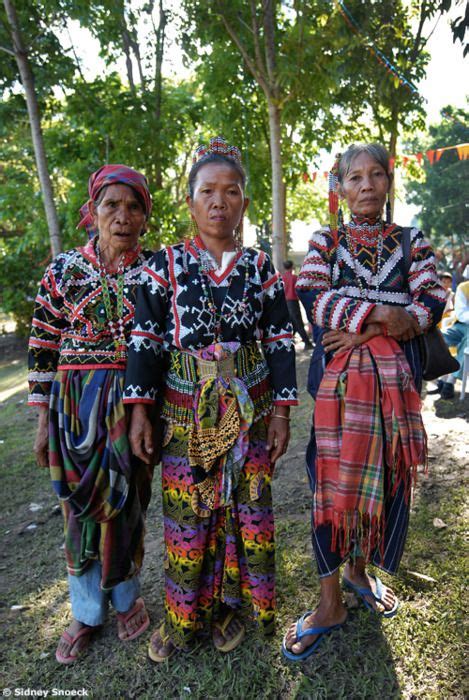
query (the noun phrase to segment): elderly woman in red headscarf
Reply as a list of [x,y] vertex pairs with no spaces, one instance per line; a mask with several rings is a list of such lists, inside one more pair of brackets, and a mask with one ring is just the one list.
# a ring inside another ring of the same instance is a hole
[[29,345],[29,404],[39,408],[39,420],[34,449],[39,466],[49,468],[54,489],[60,500],[64,516],[65,546],[73,620],[60,639],[56,653],[57,662],[71,664],[83,653],[95,631],[104,621],[109,600],[117,613],[119,639],[123,641],[135,639],[149,626],[149,618],[140,592],[138,575],[143,557],[144,515],[150,496],[152,469],[131,455],[127,438],[126,416],[122,400],[123,381],[126,365],[126,345],[133,323],[135,302],[143,268],[151,253],[141,249],[139,238],[145,231],[152,205],[146,177],[125,165],[107,165],[95,172],[89,179],[89,200],[80,211],[82,218],[79,225],[87,229],[90,239],[87,244],[58,255],[51,263],[44,274],[36,301]]

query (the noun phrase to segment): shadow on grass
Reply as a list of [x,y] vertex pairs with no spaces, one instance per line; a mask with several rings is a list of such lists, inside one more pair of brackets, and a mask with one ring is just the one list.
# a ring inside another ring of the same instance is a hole
[[[383,629],[389,622],[380,623],[381,619],[358,607],[353,594],[345,597],[349,612],[349,616],[343,628],[326,636],[314,654],[303,662],[290,662],[282,657],[282,664],[291,677],[291,694],[287,697],[298,698],[380,698],[396,698],[401,697],[393,656]],[[315,608],[319,599],[319,582],[310,544],[309,523],[289,522],[279,524],[277,539],[279,543],[277,551],[277,575],[279,595],[279,612],[281,631],[279,642],[288,626],[305,612]],[[307,537],[308,547],[303,546]]]

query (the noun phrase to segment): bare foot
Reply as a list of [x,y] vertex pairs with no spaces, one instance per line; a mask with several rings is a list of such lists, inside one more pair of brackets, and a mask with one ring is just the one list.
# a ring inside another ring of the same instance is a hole
[[170,639],[164,632],[164,625],[161,625],[151,636],[149,648],[148,652],[151,659],[158,662],[168,659],[177,649]]
[[[70,636],[68,637],[62,636],[59,641],[56,652],[61,658],[78,657],[83,650],[89,645],[90,636],[95,627],[88,626],[74,619],[70,625],[65,631]],[[74,643],[73,641],[80,632],[85,629],[90,630],[90,634],[82,634]]]
[[[342,602],[329,605],[320,603],[318,607],[304,622],[303,629],[307,629],[315,627],[327,627],[344,623],[347,617],[347,611]],[[296,628],[296,622],[289,627],[285,636],[285,645],[288,650],[295,654],[301,654],[305,649],[313,644],[317,639],[319,635],[308,635],[297,641]]]
[[235,614],[223,631],[219,628],[224,624],[219,622],[219,625],[212,625],[212,637],[215,647],[219,649],[236,637],[244,628],[243,624]]
[[366,588],[370,589],[370,595],[366,597],[367,602],[379,613],[393,609],[396,603],[397,599],[392,589],[383,584],[383,588],[381,602],[375,600],[373,593],[376,593],[376,583],[375,579],[369,576],[365,569],[358,569],[347,562],[344,571],[344,577],[354,585],[360,588]]

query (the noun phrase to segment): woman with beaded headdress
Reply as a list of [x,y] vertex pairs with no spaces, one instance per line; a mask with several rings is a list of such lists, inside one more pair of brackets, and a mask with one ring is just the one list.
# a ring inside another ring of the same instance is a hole
[[[426,465],[426,438],[420,414],[421,363],[418,336],[440,320],[446,297],[438,281],[433,253],[421,232],[414,228],[403,228],[391,222],[388,199],[386,222],[381,216],[392,181],[388,152],[379,144],[351,145],[337,160],[330,177],[331,228],[314,233],[296,285],[299,296],[323,333],[313,353],[307,386],[315,401],[312,431],[306,455],[307,467],[313,494],[312,540],[321,584],[320,599],[317,608],[304,614],[286,633],[281,650],[288,659],[296,661],[309,657],[328,633],[344,624],[347,614],[341,597],[339,571],[345,561],[343,585],[355,593],[369,610],[385,617],[393,617],[399,605],[395,592],[365,570],[369,562],[391,574],[396,572],[402,555],[408,527],[410,493],[418,465]],[[345,225],[338,207],[339,196],[345,199],[352,215]]]
[[132,326],[137,291],[144,265],[151,253],[140,248],[139,237],[145,230],[153,206],[145,175],[123,165],[105,165],[90,176],[89,199],[80,211],[82,217],[78,227],[85,227],[90,239],[87,244],[58,255],[51,263],[44,274],[36,301],[29,344],[29,404],[39,408],[39,421],[35,444],[35,452],[39,466],[49,467],[53,486],[60,500],[64,517],[65,547],[73,621],[63,633],[56,651],[56,660],[66,665],[76,661],[88,645],[94,632],[104,621],[109,600],[117,612],[118,636],[123,642],[135,639],[147,629],[149,620],[140,591],[138,574],[143,560],[144,515],[150,496],[152,468],[132,456],[126,433],[126,418],[122,395],[127,352],[126,345]]
[[130,349],[125,403],[133,404],[130,437],[134,453],[146,462],[154,450],[148,412],[159,395],[156,379],[165,367],[161,414],[165,427],[162,451],[162,477],[165,551],[165,619],[152,636],[148,656],[159,663],[178,650],[188,650],[197,632],[210,625],[214,646],[223,653],[240,645],[246,631],[241,615],[250,609],[264,634],[273,633],[275,608],[274,533],[270,482],[275,462],[287,449],[290,406],[296,404],[295,360],[291,326],[281,280],[265,253],[241,246],[242,218],[248,204],[239,150],[220,138],[211,138],[209,147],[198,147],[189,176],[188,201],[195,237],[157,252],[145,269],[145,283],[140,291]]

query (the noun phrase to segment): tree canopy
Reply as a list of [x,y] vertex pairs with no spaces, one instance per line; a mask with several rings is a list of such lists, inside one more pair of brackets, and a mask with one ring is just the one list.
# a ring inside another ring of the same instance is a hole
[[[467,200],[467,184],[469,180],[469,160],[461,160],[455,148],[442,153],[440,158],[431,164],[427,158],[423,162],[423,169],[418,178],[411,178],[407,184],[410,202],[421,207],[419,222],[422,228],[436,246],[444,248],[449,252],[459,248],[469,247],[469,206]],[[455,110],[449,106],[444,109],[441,121],[430,127],[428,134],[423,139],[411,141],[411,146],[416,151],[424,152],[444,147],[448,145],[455,145],[469,142],[469,128],[464,126],[464,119],[467,123],[468,113],[461,109]]]
[[[414,83],[424,75],[428,57],[424,49],[430,29],[428,20],[448,8],[448,2],[363,0],[349,0],[346,5],[361,31],[349,24],[337,4],[324,0],[258,0],[223,2],[219,0],[181,0],[181,12],[164,0],[92,0],[3,0],[15,6],[32,73],[63,248],[84,243],[84,233],[75,231],[79,206],[86,200],[88,175],[106,162],[125,162],[147,174],[155,204],[146,243],[153,247],[182,238],[189,231],[189,218],[185,204],[186,179],[194,146],[219,133],[241,147],[248,176],[249,220],[273,238],[276,260],[285,255],[291,221],[297,219],[324,218],[326,205],[323,190],[304,182],[301,175],[314,167],[319,154],[356,139],[378,139],[395,148],[398,135],[423,126],[423,104],[418,95],[399,84],[371,51],[370,46],[391,57],[397,69]],[[5,11],[0,5],[0,84],[3,94],[0,104],[0,257],[5,285],[0,302],[1,308],[27,323],[36,285],[49,254],[49,238],[25,98]],[[90,31],[98,43],[105,70],[91,80],[82,66],[72,22]],[[163,70],[169,27],[190,72],[187,78],[167,78]],[[116,61],[126,67],[120,74],[116,69]]]

